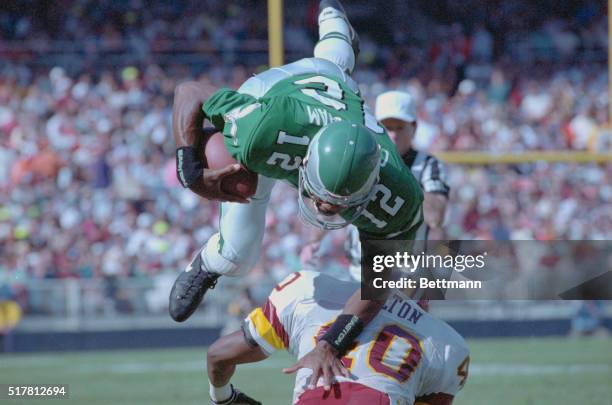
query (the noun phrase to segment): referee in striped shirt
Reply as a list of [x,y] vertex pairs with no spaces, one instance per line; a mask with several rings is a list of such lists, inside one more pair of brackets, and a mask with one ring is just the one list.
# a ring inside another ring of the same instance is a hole
[[404,162],[410,169],[423,188],[424,194],[423,208],[424,212],[424,226],[420,229],[416,239],[427,240],[430,229],[440,229],[444,220],[450,190],[447,181],[446,167],[437,158],[424,152],[415,150],[412,146],[417,127],[416,110],[414,100],[409,93],[398,91],[389,91],[377,96],[375,114],[378,121],[386,128],[391,140],[395,143],[396,147]]

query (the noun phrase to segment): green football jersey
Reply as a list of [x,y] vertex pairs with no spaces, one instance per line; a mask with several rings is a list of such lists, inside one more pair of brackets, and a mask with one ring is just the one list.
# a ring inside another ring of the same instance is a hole
[[[373,132],[381,148],[381,162],[380,179],[375,196],[360,216],[353,223],[359,230],[362,237],[375,239],[395,237],[410,239],[422,220],[421,208],[423,197],[419,184],[405,165],[383,127],[378,124],[373,116],[364,106],[363,100],[343,83],[332,77],[314,74],[296,75],[279,81],[259,99],[228,89],[220,89],[203,105],[203,111],[216,128],[223,129],[226,147],[232,156],[245,167],[254,172],[268,177],[287,181],[296,187],[298,186],[298,169],[306,153],[310,141],[322,127],[335,120],[346,120],[364,125]],[[349,217],[353,211],[348,209],[343,215]]]

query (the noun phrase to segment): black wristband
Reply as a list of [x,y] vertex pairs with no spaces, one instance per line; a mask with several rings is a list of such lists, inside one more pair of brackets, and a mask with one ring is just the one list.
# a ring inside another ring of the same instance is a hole
[[179,181],[184,188],[188,188],[194,184],[198,179],[199,177],[203,176],[204,164],[201,158],[198,158],[195,148],[190,146],[185,146],[176,149],[176,163],[177,177]]
[[329,343],[337,352],[338,357],[344,356],[357,336],[360,334],[365,324],[355,315],[343,314],[337,317],[336,321],[332,324],[330,328],[320,339]]

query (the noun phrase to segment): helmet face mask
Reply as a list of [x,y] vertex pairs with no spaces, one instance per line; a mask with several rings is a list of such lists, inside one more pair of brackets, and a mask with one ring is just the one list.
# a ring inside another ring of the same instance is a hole
[[[299,193],[298,198],[299,216],[305,221],[319,228],[329,230],[341,229],[355,221],[361,214],[371,199],[374,193],[374,187],[364,200],[352,206],[339,204],[334,202],[328,201],[313,193],[311,193],[306,185],[307,181],[304,176],[305,169],[301,165],[299,176]],[[318,206],[319,201],[337,206],[342,206],[343,208],[340,212],[334,215],[329,215],[319,210]],[[345,218],[340,214],[352,209],[355,209],[350,217]]]
[[[354,134],[345,137],[351,147],[347,148],[343,146],[337,148],[348,156],[341,156],[331,154],[321,157],[319,151],[319,142],[326,129],[332,125],[340,126],[340,124],[331,124],[321,129],[310,143],[307,154],[299,168],[298,186],[299,190],[298,200],[299,214],[303,220],[317,227],[330,230],[342,228],[355,221],[361,214],[374,195],[380,168],[380,150],[378,144],[372,139],[366,139],[365,145],[366,161],[370,162],[369,166],[363,164],[364,156],[354,152],[354,145],[360,142],[354,136],[371,137],[370,133],[360,133],[363,129],[355,129],[358,125],[345,123],[343,127],[348,127],[348,133],[352,130]],[[334,167],[342,164],[342,160],[351,162],[356,161],[360,162],[359,166],[351,166],[342,173],[346,180],[348,172],[351,182],[352,191],[344,194],[334,193],[327,188],[322,178],[326,174],[328,183],[332,183],[340,189],[348,189],[348,186],[344,187],[343,178],[334,172]],[[338,213],[332,214],[320,210],[320,205],[324,203],[341,209]],[[339,136],[337,131],[330,134],[328,138]],[[339,128],[344,130],[340,134],[340,138],[347,132],[347,128]],[[331,173],[320,174],[332,167]],[[322,150],[326,152],[330,150],[324,146]],[[367,172],[363,171],[364,166]]]

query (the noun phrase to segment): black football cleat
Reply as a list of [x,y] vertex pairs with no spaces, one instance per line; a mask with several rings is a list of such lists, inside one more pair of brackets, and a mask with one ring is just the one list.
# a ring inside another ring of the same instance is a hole
[[169,297],[169,311],[171,318],[177,322],[182,322],[188,319],[195,311],[199,306],[203,299],[204,295],[208,289],[214,289],[220,274],[202,270],[202,266],[201,251],[199,251],[194,258],[184,271],[179,275],[174,284]]
[[262,405],[261,402],[260,402],[237,390],[236,389],[237,395],[235,404],[255,405]]
[[[338,17],[343,18],[349,26],[351,45],[353,49],[355,57],[355,60],[357,60],[360,50],[360,43],[358,34],[352,26],[342,5],[339,0],[321,0],[319,6],[319,16],[324,19]],[[325,10],[331,8],[334,10]],[[320,14],[325,13],[322,15]]]
[[231,386],[232,390],[232,394],[228,399],[221,401],[215,402],[217,401],[211,401],[212,405],[233,405],[231,404],[240,405],[262,405],[260,402],[250,397],[244,393],[237,389],[236,390],[232,384]]

